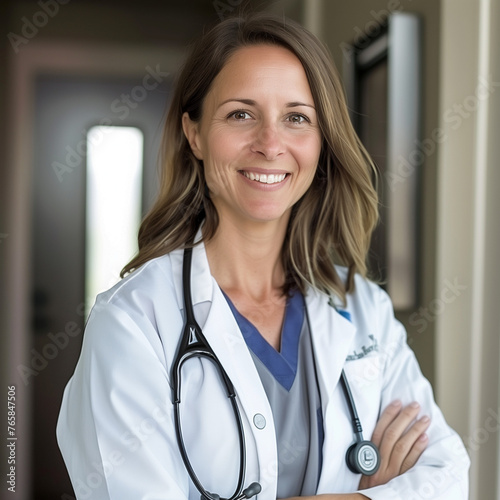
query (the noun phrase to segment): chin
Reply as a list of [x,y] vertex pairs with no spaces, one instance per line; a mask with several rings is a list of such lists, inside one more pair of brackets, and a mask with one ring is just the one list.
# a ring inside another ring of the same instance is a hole
[[287,223],[289,218],[290,213],[290,209],[284,210],[280,210],[274,209],[264,210],[260,210],[250,211],[248,214],[250,219],[255,222],[268,223],[278,223],[281,221]]

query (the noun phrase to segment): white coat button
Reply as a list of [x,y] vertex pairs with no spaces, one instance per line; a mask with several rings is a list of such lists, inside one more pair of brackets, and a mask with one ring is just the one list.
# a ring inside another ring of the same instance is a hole
[[266,420],[264,416],[262,414],[258,413],[254,415],[253,420],[254,424],[258,429],[262,429],[265,428],[266,424]]

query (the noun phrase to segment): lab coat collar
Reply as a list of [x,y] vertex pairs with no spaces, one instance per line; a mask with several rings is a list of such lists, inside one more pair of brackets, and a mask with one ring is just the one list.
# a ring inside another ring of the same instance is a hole
[[[202,236],[200,228],[195,238],[195,245],[193,249],[191,268],[191,288],[192,302],[193,306],[200,303],[212,300],[213,291],[213,287],[217,285],[210,272],[210,269],[206,253],[204,243],[200,242]],[[182,272],[184,249],[173,250],[170,255],[177,299],[180,309],[184,309]],[[196,282],[192,281],[195,276]]]

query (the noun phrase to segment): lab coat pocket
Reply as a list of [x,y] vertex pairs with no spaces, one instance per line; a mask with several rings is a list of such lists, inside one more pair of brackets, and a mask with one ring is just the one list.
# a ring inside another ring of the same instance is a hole
[[356,387],[361,391],[370,390],[380,390],[381,385],[382,367],[381,358],[378,353],[375,353],[355,360],[345,361],[344,370],[348,376],[349,382],[352,385]]

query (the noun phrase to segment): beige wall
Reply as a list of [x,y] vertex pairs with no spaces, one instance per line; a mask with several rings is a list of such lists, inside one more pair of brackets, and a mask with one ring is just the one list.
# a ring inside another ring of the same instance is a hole
[[437,279],[447,276],[456,276],[464,288],[460,303],[451,304],[437,320],[437,378],[441,405],[463,437],[472,459],[471,478],[471,499],[500,499],[499,476],[499,395],[500,311],[498,299],[500,240],[500,200],[498,193],[500,186],[500,64],[499,41],[500,0],[442,0],[442,63],[440,73],[440,125],[448,137],[440,149],[438,187],[439,195],[437,257]]

